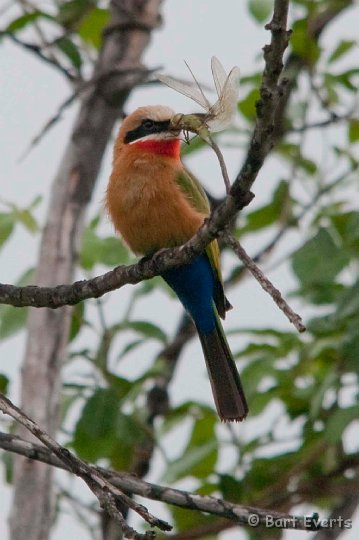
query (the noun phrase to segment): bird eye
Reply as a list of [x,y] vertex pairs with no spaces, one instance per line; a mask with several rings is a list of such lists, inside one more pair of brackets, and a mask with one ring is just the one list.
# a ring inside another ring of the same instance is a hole
[[142,121],[142,126],[147,130],[149,130],[153,128],[154,126],[154,121],[150,119],[146,119]]

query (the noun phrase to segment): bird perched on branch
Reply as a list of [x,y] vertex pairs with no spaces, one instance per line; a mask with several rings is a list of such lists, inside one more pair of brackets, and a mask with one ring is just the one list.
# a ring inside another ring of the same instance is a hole
[[[150,256],[160,249],[182,245],[194,235],[210,212],[209,202],[201,185],[184,167],[180,158],[180,131],[172,128],[170,122],[175,112],[164,106],[140,107],[123,121],[114,147],[113,168],[107,191],[106,205],[116,230],[134,253]],[[231,307],[224,294],[220,265],[220,256],[217,241],[213,240],[207,247],[204,253],[198,256],[190,263],[164,272],[162,276],[177,295],[194,322],[201,342],[215,402],[219,417],[224,421],[239,421],[245,418],[248,408],[238,373],[219,318],[225,318],[226,311]]]

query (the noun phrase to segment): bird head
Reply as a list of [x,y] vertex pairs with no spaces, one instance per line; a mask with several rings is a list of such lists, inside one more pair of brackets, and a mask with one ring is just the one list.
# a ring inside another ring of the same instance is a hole
[[171,120],[176,113],[171,108],[159,105],[157,106],[150,106],[140,107],[127,117],[123,122],[120,130],[119,137],[123,144],[132,144],[140,141],[155,140],[161,141],[166,140],[177,139],[180,133],[180,129],[174,129],[171,126]]

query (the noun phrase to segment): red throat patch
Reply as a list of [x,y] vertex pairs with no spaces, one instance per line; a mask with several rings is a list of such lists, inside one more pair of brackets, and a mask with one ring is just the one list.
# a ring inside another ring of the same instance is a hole
[[133,144],[138,150],[145,151],[164,156],[168,156],[176,159],[180,158],[180,139],[165,139],[161,140],[155,139],[146,139],[148,140],[139,141]]

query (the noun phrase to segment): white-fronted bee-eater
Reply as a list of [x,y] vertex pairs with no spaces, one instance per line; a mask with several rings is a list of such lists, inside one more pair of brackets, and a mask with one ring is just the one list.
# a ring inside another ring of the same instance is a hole
[[[180,132],[171,128],[171,120],[175,113],[170,108],[162,106],[140,107],[123,121],[114,148],[113,168],[107,191],[106,205],[114,226],[134,253],[150,256],[160,249],[182,245],[194,235],[210,212],[209,202],[201,185],[186,169],[180,160]],[[215,402],[219,417],[224,421],[239,421],[245,418],[248,408],[238,373],[220,321],[230,307],[224,293],[221,273],[219,248],[216,240],[210,243],[203,254],[199,255],[190,263],[164,272],[162,277],[175,292],[194,322],[201,342]]]

